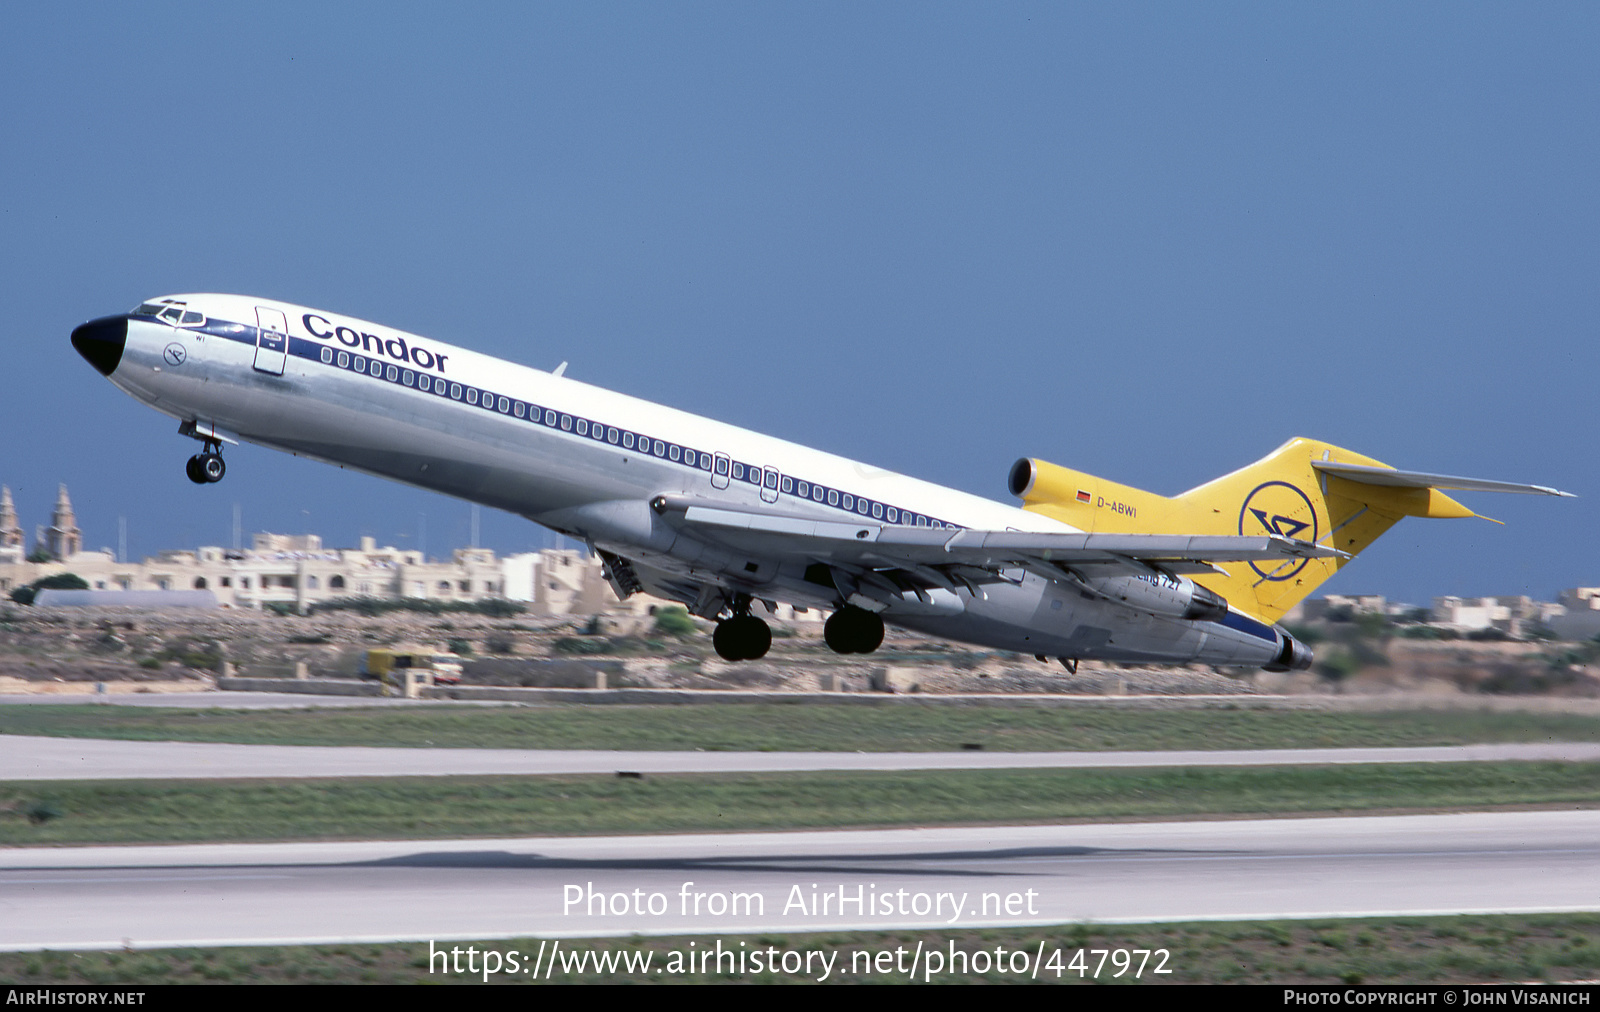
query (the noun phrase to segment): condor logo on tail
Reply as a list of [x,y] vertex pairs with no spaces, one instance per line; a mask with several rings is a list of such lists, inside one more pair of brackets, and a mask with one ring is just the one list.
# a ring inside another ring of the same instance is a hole
[[[1319,531],[1316,511],[1308,496],[1295,485],[1282,481],[1270,481],[1257,486],[1245,499],[1239,514],[1238,533],[1242,535],[1258,535],[1265,533],[1316,543]],[[1305,567],[1307,560],[1301,559],[1295,566],[1264,570],[1254,562],[1249,564],[1256,574],[1267,580],[1280,581],[1291,579]]]

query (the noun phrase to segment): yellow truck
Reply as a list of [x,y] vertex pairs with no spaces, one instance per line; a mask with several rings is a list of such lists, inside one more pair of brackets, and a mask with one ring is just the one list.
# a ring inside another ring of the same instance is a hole
[[380,680],[388,684],[402,683],[407,669],[421,669],[431,671],[433,682],[441,684],[458,684],[461,678],[462,666],[457,655],[437,651],[429,648],[389,647],[368,650],[363,656],[360,673],[362,677]]

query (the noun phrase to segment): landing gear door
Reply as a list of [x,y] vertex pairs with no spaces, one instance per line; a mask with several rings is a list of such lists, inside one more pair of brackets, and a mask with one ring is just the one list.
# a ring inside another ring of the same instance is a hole
[[258,306],[256,310],[258,321],[258,337],[254,368],[265,373],[280,376],[284,373],[288,341],[286,317],[282,311],[274,308]]

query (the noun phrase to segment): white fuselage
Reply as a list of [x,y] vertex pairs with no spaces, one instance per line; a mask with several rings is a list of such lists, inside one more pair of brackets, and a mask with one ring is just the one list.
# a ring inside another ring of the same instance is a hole
[[[832,520],[862,518],[892,525],[1072,533],[1073,528],[1034,513],[440,342],[324,311],[244,296],[176,295],[153,305],[180,305],[192,319],[165,320],[148,312],[127,316],[126,345],[110,377],[120,389],[182,422],[519,514],[632,563],[644,588],[692,604],[707,587],[802,606],[834,608],[839,591],[805,575],[817,558],[800,547],[758,558],[673,529],[648,507],[659,495],[699,500],[736,509]],[[935,593],[907,593],[881,602],[887,622],[985,646],[1056,657],[1262,666],[1282,650],[1281,632],[1234,612],[1227,623],[1184,621],[1114,604],[1019,569],[997,582]]]

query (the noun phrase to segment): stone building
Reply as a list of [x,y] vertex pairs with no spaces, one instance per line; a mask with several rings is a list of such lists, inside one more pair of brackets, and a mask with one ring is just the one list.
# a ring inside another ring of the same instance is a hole
[[79,564],[75,570],[96,588],[103,577],[109,586],[124,585],[130,578],[143,589],[209,589],[224,606],[251,608],[286,607],[301,612],[320,602],[344,597],[411,598],[445,601],[473,601],[504,596],[504,575],[491,549],[457,549],[447,561],[430,561],[420,551],[377,546],[373,538],[363,538],[356,549],[325,549],[317,535],[294,536],[262,533],[253,536],[251,550],[239,551],[207,546],[196,550],[170,550],[142,563],[136,573],[123,572],[90,578]]
[[11,562],[22,562],[26,554],[26,535],[19,523],[10,489],[6,486],[0,486],[0,563]]
[[[608,615],[646,621],[668,602],[640,593],[620,602],[605,578],[599,560],[577,550],[548,550],[498,558],[490,548],[457,548],[448,559],[429,559],[420,551],[377,545],[374,538],[363,537],[354,549],[326,549],[319,535],[254,534],[247,550],[208,546],[164,551],[141,562],[119,561],[111,550],[85,551],[65,485],[59,491],[49,528],[39,527],[36,544],[54,556],[49,562],[26,562],[26,546],[9,488],[0,487],[0,602],[13,590],[50,575],[71,573],[85,580],[92,591],[209,591],[223,608],[308,610],[316,604],[338,598],[408,598],[447,602],[474,602],[486,599],[504,599],[524,603],[533,616]],[[790,606],[780,606],[774,616],[782,622],[821,621],[822,613],[797,614]]]
[[44,548],[57,559],[66,559],[82,551],[82,534],[76,524],[73,510],[65,484],[59,486],[58,496],[51,518],[51,524],[40,539]]
[[618,610],[623,606],[604,578],[602,567],[598,560],[576,550],[548,550],[511,556],[502,561],[507,584],[505,594],[509,599],[526,602],[534,614],[547,616],[562,615],[588,615]]
[[1547,626],[1560,638],[1573,641],[1592,639],[1600,635],[1600,587],[1576,587],[1562,591],[1559,596],[1560,612],[1547,619]]
[[1435,597],[1431,615],[1432,624],[1465,632],[1495,628],[1513,638],[1525,638],[1537,629],[1551,627],[1553,621],[1568,609],[1559,604],[1537,601],[1526,595],[1506,595],[1495,597],[1469,598],[1446,596]]

